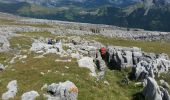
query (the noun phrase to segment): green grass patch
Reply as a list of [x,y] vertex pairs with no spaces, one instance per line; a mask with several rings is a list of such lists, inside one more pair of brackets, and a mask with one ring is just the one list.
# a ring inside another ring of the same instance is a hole
[[16,21],[12,20],[0,18],[0,24],[10,24]]
[[30,49],[31,46],[33,41],[31,38],[23,36],[17,37],[19,36],[14,36],[16,37],[12,37],[9,41],[10,41],[10,47],[14,49]]
[[[63,82],[69,80],[75,83],[79,90],[79,95],[78,99],[81,100],[129,100],[131,99],[133,94],[138,92],[140,88],[136,87],[135,88],[131,82],[129,86],[127,86],[119,84],[121,80],[124,76],[124,73],[117,71],[107,71],[106,76],[104,80],[107,80],[110,84],[109,86],[103,83],[103,79],[102,81],[98,81],[93,77],[89,75],[89,70],[85,68],[79,68],[76,61],[68,62],[69,63],[61,62],[55,62],[55,59],[59,59],[60,57],[56,55],[52,54],[47,55],[43,58],[37,59],[33,58],[35,54],[30,54],[27,59],[24,59],[25,63],[22,63],[24,62],[18,60],[15,64],[11,65],[10,68],[6,69],[4,72],[0,73],[1,85],[0,90],[0,94],[1,94],[6,91],[6,86],[8,82],[14,79],[18,80],[19,87],[19,91],[15,99],[15,100],[19,100],[21,95],[25,92],[33,90],[35,90],[42,94],[46,91],[42,91],[41,88],[45,83],[50,84],[54,82],[56,83],[61,82]],[[41,94],[41,97],[36,100],[45,100]],[[42,72],[46,74],[44,76],[39,73]],[[66,69],[65,66],[69,66],[69,69]],[[12,71],[11,68],[16,70]],[[48,70],[52,70],[49,73]]]
[[[25,59],[19,60],[17,59],[15,63],[9,66],[5,71],[1,72],[0,73],[0,94],[1,94],[6,91],[6,86],[8,82],[15,79],[18,81],[19,87],[19,91],[16,96],[15,100],[20,100],[21,95],[25,92],[27,92],[33,90],[38,91],[41,95],[38,99],[37,97],[37,100],[45,100],[42,95],[44,93],[46,93],[46,91],[42,91],[41,88],[45,83],[50,84],[54,82],[54,83],[63,82],[69,80],[75,83],[79,90],[79,93],[78,100],[132,100],[135,95],[136,94],[141,91],[142,91],[142,87],[135,87],[134,85],[135,81],[130,81],[130,85],[125,85],[121,83],[121,81],[131,70],[132,69],[127,69],[120,71],[111,70],[107,70],[106,74],[104,79],[100,81],[96,81],[96,79],[88,74],[91,72],[87,69],[78,67],[77,61],[74,59],[72,59],[72,62],[55,62],[56,59],[71,59],[69,58],[60,58],[58,55],[54,54],[49,54],[44,56],[46,57],[37,59],[33,58],[39,54],[32,53],[26,55],[29,56]],[[83,38],[87,38],[91,40],[96,40],[105,44],[113,45],[118,46],[128,46],[126,47],[136,46],[142,48],[142,50],[149,52],[161,53],[162,52],[166,53],[170,56],[170,44],[166,43],[156,42],[150,42],[138,41],[128,40],[109,38],[105,38],[101,36],[87,36]],[[52,38],[62,39],[66,39],[66,37],[62,37],[55,35],[50,34],[52,33],[46,32],[22,32],[17,34],[21,34],[24,36],[14,37],[10,38],[11,48],[17,48],[22,50],[25,49],[29,49],[33,41],[31,38],[47,37]],[[6,60],[11,56],[9,56],[5,54],[0,54],[0,63]],[[103,84],[106,79],[108,81],[110,85]],[[167,80],[169,83],[169,78],[165,77],[163,79]],[[65,68],[65,66],[69,66],[69,69]],[[41,75],[41,72],[45,73],[45,75]],[[68,47],[64,47],[64,49],[68,49]],[[18,44],[19,44],[21,48],[19,48]],[[10,70],[13,69],[15,70]]]
[[51,34],[50,32],[44,32],[46,31],[42,32],[20,32],[16,33],[19,34],[26,36],[37,38],[41,37],[48,38],[54,38],[56,35]]

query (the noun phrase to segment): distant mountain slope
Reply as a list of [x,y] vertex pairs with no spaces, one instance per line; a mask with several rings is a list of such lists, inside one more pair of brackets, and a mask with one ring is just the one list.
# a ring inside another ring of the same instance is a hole
[[166,31],[170,31],[170,6],[169,4],[170,0],[116,0],[0,0],[0,11],[2,12],[6,12],[24,16],[37,18],[50,19],[69,21],[82,22],[89,23],[106,24],[127,27],[141,28],[149,30]]
[[26,2],[31,4],[35,4],[48,7],[64,6],[69,5],[75,5],[79,6],[78,5],[82,7],[82,6],[85,7],[95,7],[105,5],[123,6],[127,6],[133,4],[137,2],[139,2],[139,0],[0,0],[0,2],[8,3],[21,2]]

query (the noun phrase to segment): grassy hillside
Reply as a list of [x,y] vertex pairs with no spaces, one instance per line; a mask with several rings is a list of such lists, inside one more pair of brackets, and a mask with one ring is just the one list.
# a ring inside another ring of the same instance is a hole
[[[23,35],[19,37],[15,37],[11,38],[10,43],[11,43],[11,47],[22,51],[20,55],[27,55],[28,57],[27,58],[22,60],[16,59],[16,62],[13,64],[9,64],[9,67],[4,71],[0,73],[0,80],[1,78],[0,85],[1,85],[0,90],[0,94],[1,94],[6,91],[6,84],[10,81],[14,79],[18,80],[19,87],[19,91],[15,100],[19,100],[21,95],[25,92],[28,91],[35,90],[42,94],[47,92],[41,90],[41,87],[46,83],[50,84],[54,82],[60,82],[64,81],[69,80],[75,83],[77,86],[79,90],[79,95],[78,99],[81,100],[130,100],[134,99],[135,100],[139,100],[138,95],[137,93],[141,91],[143,89],[140,87],[135,87],[134,84],[135,81],[131,81],[129,86],[128,84],[128,86],[121,84],[121,81],[130,70],[126,70],[119,72],[121,71],[108,70],[105,77],[102,81],[96,81],[96,79],[90,76],[89,75],[89,70],[84,68],[79,68],[77,64],[76,60],[73,59],[72,62],[65,63],[63,62],[55,62],[55,59],[69,59],[67,58],[60,58],[59,56],[51,54],[46,55],[45,58],[41,58],[39,59],[33,58],[38,55],[37,54],[31,53],[29,52],[29,48],[30,48],[33,41],[30,37],[32,37],[37,38],[41,36],[46,37],[50,37],[52,36],[48,33],[49,34],[43,33],[31,33],[27,32],[29,33],[18,33]],[[161,52],[168,53],[166,54],[170,55],[170,44],[166,43],[154,42],[150,42],[134,41],[118,39],[110,38],[104,38],[100,36],[91,36],[91,39],[94,39],[103,43],[106,44],[122,46],[136,46],[141,47],[144,51],[160,53]],[[8,63],[13,56],[15,56],[13,54],[9,54],[1,53],[0,60],[1,62],[5,61],[5,59]],[[36,100],[45,100],[42,95]],[[108,81],[110,85],[106,85],[103,81]],[[56,36],[54,35],[51,37],[60,38],[60,36]],[[20,44],[21,48],[18,48],[18,44]],[[69,69],[65,68],[65,66],[69,66]],[[45,73],[45,75],[42,75],[41,72]],[[84,37],[87,38],[89,37]]]

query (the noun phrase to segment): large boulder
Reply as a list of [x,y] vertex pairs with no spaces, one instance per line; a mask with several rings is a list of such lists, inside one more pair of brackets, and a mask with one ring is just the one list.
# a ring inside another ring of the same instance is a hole
[[29,91],[31,92],[27,92],[22,95],[21,100],[35,100],[37,96],[38,97],[39,96],[38,92],[34,91]]
[[96,73],[95,68],[96,70],[95,66],[95,62],[94,64],[93,58],[89,57],[85,57],[81,58],[79,61],[78,59],[78,63],[79,67],[84,67],[90,69],[91,73],[89,73],[93,76],[97,76]]
[[60,83],[58,84],[54,83],[50,85],[47,87],[47,91],[49,94],[50,95],[45,95],[46,98],[47,96],[48,100],[77,100],[78,94],[78,89],[75,85],[75,84],[69,81],[65,81],[67,82]]
[[14,81],[9,82],[7,86],[8,91],[2,94],[2,100],[8,100],[12,99],[16,96],[18,89],[17,81],[16,80],[12,80]]

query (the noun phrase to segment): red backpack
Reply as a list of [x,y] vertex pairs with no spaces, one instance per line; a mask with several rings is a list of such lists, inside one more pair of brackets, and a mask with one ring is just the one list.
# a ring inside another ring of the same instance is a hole
[[105,56],[106,52],[106,48],[102,47],[100,50],[101,56]]

